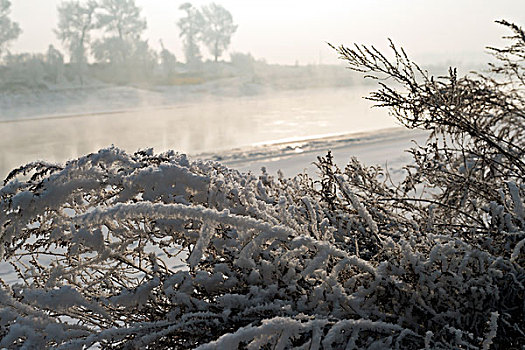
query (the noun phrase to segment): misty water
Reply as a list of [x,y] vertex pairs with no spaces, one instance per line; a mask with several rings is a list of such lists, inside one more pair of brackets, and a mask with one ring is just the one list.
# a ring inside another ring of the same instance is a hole
[[[372,103],[362,98],[367,95],[368,89],[364,87],[331,88],[277,92],[254,96],[226,97],[213,96],[189,103],[177,103],[167,106],[146,106],[139,109],[89,114],[90,110],[82,109],[73,114],[58,116],[32,116],[37,118],[5,121],[0,123],[0,177],[4,178],[11,169],[31,161],[42,160],[61,162],[113,145],[130,152],[143,148],[153,147],[156,152],[170,149],[191,154],[220,151],[253,145],[375,130],[395,126],[396,122],[384,109],[372,108]],[[92,107],[100,110],[100,105]]]

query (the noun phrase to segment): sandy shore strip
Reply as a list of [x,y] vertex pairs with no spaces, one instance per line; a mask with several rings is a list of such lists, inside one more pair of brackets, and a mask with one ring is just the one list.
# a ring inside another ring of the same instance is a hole
[[430,132],[423,130],[411,130],[399,127],[368,132],[334,135],[323,137],[282,141],[238,149],[229,150],[228,152],[206,153],[195,155],[200,158],[215,160],[243,172],[249,171],[255,174],[259,174],[263,166],[270,174],[275,174],[280,170],[286,177],[292,177],[300,173],[305,173],[315,177],[317,170],[315,164],[318,156],[325,156],[330,149],[337,165],[342,169],[351,158],[355,157],[366,165],[378,165],[389,171],[391,176],[399,180],[404,174],[402,167],[412,162],[412,156],[406,150],[424,144]]

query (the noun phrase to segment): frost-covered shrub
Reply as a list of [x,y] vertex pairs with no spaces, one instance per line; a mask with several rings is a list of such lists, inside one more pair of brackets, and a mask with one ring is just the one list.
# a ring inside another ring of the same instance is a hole
[[407,95],[385,87],[372,97],[390,106],[409,127],[424,127],[434,131],[427,145],[413,151],[415,159],[404,182],[396,186],[379,167],[365,167],[354,158],[343,170],[334,165],[330,154],[319,158],[319,179],[300,176],[292,179],[239,173],[214,162],[202,162],[171,152],[156,155],[150,150],[127,154],[113,147],[60,165],[37,162],[12,171],[0,191],[0,254],[3,268],[9,266],[19,279],[4,278],[0,292],[0,348],[83,348],[94,345],[104,348],[299,349],[452,349],[520,349],[525,343],[525,234],[523,154],[524,149],[522,84],[508,85],[485,77],[431,80],[400,52],[392,64],[376,51],[360,47],[353,50],[339,48],[353,68],[390,75],[409,88]]
[[517,244],[507,243],[494,253],[450,232],[426,230],[430,224],[409,207],[385,205],[380,200],[391,191],[375,180],[377,174],[354,161],[341,173],[326,159],[321,159],[326,181],[317,185],[307,178],[276,179],[264,173],[258,177],[228,169],[216,163],[195,161],[174,153],[154,155],[149,151],[128,155],[116,149],[106,149],[60,166],[34,162],[10,176],[31,172],[31,179],[10,180],[1,190],[1,218],[2,259],[10,263],[19,276],[20,284],[4,285],[0,293],[2,346],[58,346],[75,349],[97,343],[103,346],[203,348],[258,348],[263,346],[317,348],[355,347],[442,348],[467,346],[482,348],[496,339],[503,345],[519,344],[523,318],[523,256]]

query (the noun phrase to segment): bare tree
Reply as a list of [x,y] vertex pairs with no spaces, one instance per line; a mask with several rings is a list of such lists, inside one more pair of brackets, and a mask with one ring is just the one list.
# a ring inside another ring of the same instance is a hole
[[165,47],[161,38],[159,41],[161,47],[161,51],[159,56],[160,60],[160,64],[162,68],[163,72],[166,77],[168,77],[173,73],[175,69],[175,65],[177,61],[175,55],[167,49]]
[[102,0],[100,4],[101,11],[97,14],[98,27],[104,30],[104,32],[113,36],[116,34],[117,37],[122,40],[138,40],[147,27],[147,23],[145,19],[141,17],[141,9],[135,4],[135,0]]
[[103,30],[106,35],[103,39],[97,41],[92,48],[96,59],[100,62],[110,62],[114,64],[122,64],[128,61],[135,51],[135,48],[140,45],[140,38],[147,26],[146,20],[141,17],[141,9],[136,5],[134,0],[102,0],[100,7],[100,12],[97,13],[97,27]]
[[186,58],[186,63],[191,64],[196,63],[201,61],[201,56],[200,49],[198,44],[201,38],[204,21],[202,14],[199,10],[189,3],[184,3],[178,8],[181,10],[186,12],[186,17],[181,18],[177,23],[180,30],[180,34],[179,36],[183,38],[185,58]]
[[223,51],[227,49],[231,41],[231,37],[236,31],[238,26],[233,23],[233,19],[230,12],[220,5],[212,3],[202,7],[202,12],[204,19],[204,28],[202,32],[202,40],[214,57],[215,62],[217,62],[219,57],[222,55]]
[[87,45],[89,45],[91,40],[91,32],[95,27],[94,15],[97,8],[97,4],[95,0],[90,0],[86,2],[76,1],[69,1],[61,3],[58,7],[59,20],[58,27],[55,31],[56,35],[64,44],[69,52],[70,58],[70,62],[75,66],[77,73],[83,83],[83,77],[87,62]]
[[46,55],[46,62],[48,77],[53,83],[57,83],[63,74],[64,62],[63,54],[52,45],[49,45]]
[[21,30],[17,22],[12,22],[9,17],[11,4],[10,0],[0,0],[0,55],[2,55],[7,46],[9,42],[16,39],[21,34]]

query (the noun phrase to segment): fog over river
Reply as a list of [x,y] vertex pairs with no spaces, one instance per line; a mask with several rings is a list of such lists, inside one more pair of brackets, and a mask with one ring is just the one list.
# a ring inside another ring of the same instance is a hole
[[88,110],[78,110],[76,114],[43,116],[0,122],[0,177],[4,178],[10,170],[28,162],[39,160],[61,162],[113,145],[130,152],[143,148],[153,147],[156,152],[172,149],[181,152],[192,154],[221,151],[229,149],[282,141],[314,138],[331,135],[369,131],[387,128],[398,125],[385,109],[372,108],[372,102],[363,99],[368,90],[364,87],[352,87],[286,91],[254,96],[230,97],[211,97],[200,102],[182,103],[159,107],[152,106],[123,111],[113,111],[92,113]]

